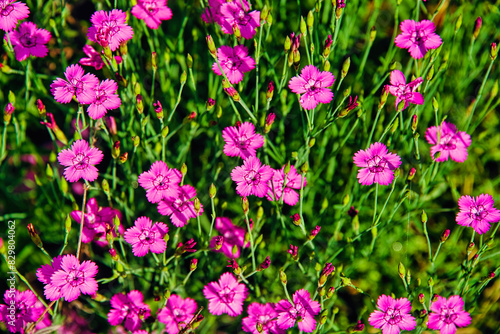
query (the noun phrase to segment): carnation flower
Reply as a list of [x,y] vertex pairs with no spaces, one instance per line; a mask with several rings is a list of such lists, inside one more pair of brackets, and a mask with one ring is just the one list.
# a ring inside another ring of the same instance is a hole
[[457,327],[467,327],[471,322],[471,318],[469,313],[463,310],[464,306],[464,300],[458,295],[454,295],[447,299],[443,297],[438,296],[436,301],[431,304],[430,309],[432,311],[429,316],[427,325],[429,329],[435,330],[439,330],[441,334],[455,334]]
[[67,67],[64,73],[67,81],[61,78],[57,78],[51,85],[51,92],[58,103],[69,103],[75,95],[79,103],[84,104],[89,104],[93,102],[95,93],[95,89],[99,84],[98,78],[93,74],[88,73],[84,75],[84,71],[81,66],[75,64]]
[[264,137],[260,134],[256,134],[254,125],[249,122],[245,122],[240,125],[227,127],[222,131],[222,135],[225,142],[224,148],[223,150],[226,155],[232,157],[239,156],[244,160],[251,156],[256,156],[256,150],[264,145]]
[[[250,243],[248,241],[245,245],[245,237],[246,229],[242,227],[233,225],[231,219],[224,217],[217,217],[215,223],[215,227],[218,232],[222,234],[223,240],[221,248],[218,250],[214,250],[217,252],[223,252],[226,257],[230,258],[238,258],[240,255],[240,248],[244,248],[249,247]],[[211,241],[210,247],[211,249],[215,248],[216,242],[217,237],[213,237]],[[235,253],[232,252],[236,245]]]
[[[255,68],[255,60],[248,55],[248,50],[244,45],[239,45],[232,47],[224,45],[217,49],[217,58],[220,66],[231,84],[236,84],[243,80],[243,76],[245,72],[248,72]],[[223,75],[216,61],[212,66],[212,70],[218,75]]]
[[201,17],[205,23],[219,23],[221,18],[221,14],[220,10],[221,6],[226,2],[223,0],[208,0],[208,6],[204,9],[206,10],[202,13]]
[[162,20],[170,20],[172,17],[172,13],[171,9],[167,5],[167,0],[138,0],[136,5],[132,7],[131,12],[136,18],[144,20],[147,26],[152,29],[158,29],[160,25]]
[[458,201],[460,212],[457,214],[456,221],[461,226],[471,227],[479,234],[486,233],[490,228],[490,224],[500,222],[500,211],[494,207],[494,201],[491,195],[487,194],[482,194],[474,198],[468,195],[462,196]]
[[163,238],[168,231],[168,227],[164,223],[156,222],[153,224],[151,219],[147,217],[139,217],[135,222],[133,227],[127,229],[124,234],[124,238],[126,242],[132,245],[132,250],[134,255],[140,257],[144,256],[151,250],[152,253],[160,254],[164,252],[166,248],[166,243]]
[[87,66],[92,66],[97,70],[101,70],[104,65],[104,63],[101,56],[93,47],[89,45],[85,45],[83,48],[84,53],[89,57],[80,59],[79,63],[82,65]]
[[90,105],[88,106],[87,111],[90,117],[95,120],[102,118],[106,114],[108,110],[116,109],[121,105],[121,101],[120,97],[116,93],[118,87],[115,81],[110,79],[106,79],[99,84],[94,90],[93,98]]
[[219,22],[220,22],[223,32],[227,34],[233,34],[233,27],[237,26],[243,38],[248,39],[253,38],[256,32],[256,28],[260,26],[260,11],[254,11],[247,13],[248,9],[244,8],[242,4],[239,0],[237,1],[223,3],[220,9],[221,18]]
[[124,321],[124,326],[126,330],[133,331],[138,331],[143,321],[150,316],[151,312],[149,306],[143,302],[143,297],[142,292],[135,290],[131,290],[128,294],[120,293],[115,294],[110,300],[112,309],[110,311],[107,316],[108,321],[111,325],[116,326],[120,324]]
[[416,321],[414,317],[410,315],[411,305],[407,298],[403,298],[395,299],[389,296],[382,295],[378,298],[377,305],[378,309],[372,312],[368,320],[370,324],[376,328],[382,329],[382,334],[398,334],[402,330],[413,330],[416,326]]
[[268,184],[268,192],[266,196],[268,200],[272,201],[276,198],[278,202],[283,195],[283,201],[287,204],[293,206],[297,203],[299,199],[299,195],[294,189],[301,189],[301,183],[303,183],[303,187],[305,187],[307,183],[306,178],[297,172],[296,168],[292,165],[288,174],[286,177],[286,182],[284,185],[285,179],[284,166],[279,170],[275,170],[273,177]]
[[[254,334],[283,334],[286,332],[277,326],[277,318],[278,314],[274,309],[273,305],[269,303],[263,304],[253,302],[247,307],[248,316],[242,319],[242,329],[246,332]],[[262,324],[262,330],[260,333],[257,329],[257,323]]]
[[[163,215],[167,215],[170,216],[171,222],[177,227],[182,227],[186,225],[188,220],[197,216],[196,212],[194,208],[194,202],[190,200],[196,197],[196,189],[190,185],[182,185],[180,189],[178,197],[174,198],[171,197],[161,200],[158,206],[158,212]],[[200,216],[203,212],[203,207],[200,202],[200,210],[198,214]]]
[[179,328],[184,328],[192,319],[197,309],[197,305],[196,301],[190,298],[182,299],[179,295],[172,294],[167,301],[165,307],[159,310],[157,314],[158,320],[166,325],[166,330],[168,334],[179,334]]
[[424,80],[420,77],[407,84],[404,74],[400,70],[395,70],[391,72],[390,83],[392,84],[388,86],[389,92],[396,97],[395,106],[397,110],[400,102],[404,100],[405,104],[403,110],[408,107],[410,103],[422,105],[424,103],[424,99],[421,93],[415,91],[420,86],[423,81]]
[[[51,33],[45,29],[37,28],[36,24],[31,22],[22,22],[17,31],[12,31],[9,37],[14,50],[15,56],[18,61],[26,60],[29,56],[40,57],[45,57],[48,53],[48,49],[46,45],[51,37]],[[7,34],[4,39],[7,40]]]
[[149,202],[154,203],[158,203],[164,198],[174,198],[178,197],[180,189],[179,184],[182,178],[182,174],[176,169],[170,169],[164,161],[156,161],[151,167],[149,171],[143,172],[138,178],[138,182],[146,191],[146,196]]
[[8,32],[15,28],[19,20],[24,19],[28,17],[30,12],[28,7],[25,3],[19,2],[15,2],[12,0],[2,0],[0,3],[0,29]]
[[[10,290],[11,289],[5,291],[4,296],[5,305],[0,303],[0,322],[4,323],[9,331],[13,333],[19,332],[24,333],[23,329],[27,327],[28,324],[37,322],[39,318],[45,310],[45,306],[41,303],[32,291],[28,290],[21,292],[16,289]],[[41,329],[49,326],[52,323],[46,313],[41,322],[37,324],[36,329]]]
[[238,166],[234,168],[231,174],[231,179],[237,183],[236,190],[240,196],[245,196],[254,195],[258,197],[264,197],[268,190],[268,182],[272,177],[274,172],[272,168],[266,165],[261,165],[260,160],[256,157],[250,157],[243,161],[243,166]]
[[402,33],[395,38],[395,44],[399,47],[408,50],[414,59],[419,59],[425,56],[425,55],[429,49],[437,49],[442,43],[440,36],[434,33],[435,29],[435,26],[433,22],[428,20],[423,20],[419,22],[411,20],[405,20],[399,25]]
[[381,185],[388,185],[393,181],[394,175],[394,170],[398,168],[401,164],[401,159],[397,154],[389,153],[386,146],[382,143],[375,142],[366,150],[361,150],[356,153],[353,158],[355,164],[361,168],[358,172],[357,178],[358,178],[360,184],[365,185],[370,185],[374,183],[377,183]]
[[308,291],[304,289],[300,289],[295,292],[293,296],[293,305],[287,300],[282,300],[278,302],[275,309],[278,314],[277,324],[281,329],[285,330],[294,326],[297,321],[299,330],[308,333],[313,332],[316,327],[316,321],[314,317],[320,312],[321,306],[319,302],[312,300]]
[[[440,162],[446,161],[450,158],[457,162],[462,162],[466,161],[468,154],[467,149],[471,143],[471,139],[470,135],[462,131],[457,131],[456,126],[453,124],[445,121],[439,126],[433,126],[428,128],[425,135],[428,142],[433,145],[430,151],[432,157],[435,161]],[[435,157],[437,153],[439,157]]]
[[203,292],[204,296],[209,300],[208,308],[210,313],[214,315],[220,315],[225,313],[233,317],[240,315],[243,310],[243,303],[248,295],[248,290],[244,283],[239,283],[232,273],[225,272],[227,273],[222,274],[218,282],[213,282],[209,283],[204,287]]
[[296,76],[290,79],[289,84],[291,91],[297,94],[302,94],[299,101],[302,107],[307,110],[310,110],[314,108],[320,103],[329,103],[333,98],[333,94],[330,89],[326,88],[333,85],[335,79],[333,75],[329,72],[324,71],[320,72],[314,65],[308,65],[302,69],[300,76]]
[[87,37],[94,42],[98,43],[103,47],[109,46],[112,52],[119,48],[120,44],[132,38],[133,36],[133,31],[131,27],[126,24],[126,13],[119,9],[114,9],[109,12],[102,10],[93,13],[90,20],[92,25],[88,30]]
[[70,182],[75,182],[82,178],[87,181],[94,181],[98,176],[98,170],[94,165],[99,164],[103,158],[103,153],[96,147],[89,148],[88,142],[82,139],[79,139],[72,144],[71,148],[62,150],[58,155],[58,160],[61,165],[66,166],[64,173],[65,179]]

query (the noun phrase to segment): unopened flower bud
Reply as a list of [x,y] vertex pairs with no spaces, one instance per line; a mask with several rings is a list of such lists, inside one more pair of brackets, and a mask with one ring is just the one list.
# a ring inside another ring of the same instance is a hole
[[215,247],[213,248],[217,251],[220,250],[223,244],[223,240],[224,240],[223,236],[216,236],[214,239],[215,243]]
[[183,71],[180,77],[180,83],[183,84],[185,83],[187,79],[187,75],[186,71]]
[[280,270],[279,273],[279,277],[281,282],[286,285],[287,283],[287,277],[284,271],[282,270]]
[[387,85],[385,86],[384,86],[380,99],[380,101],[378,107],[379,110],[382,109],[386,102],[389,94],[389,86]]
[[139,114],[142,114],[144,109],[143,102],[143,100],[142,95],[138,94],[136,97],[136,103],[137,109]]
[[[397,106],[397,112],[400,112],[405,108],[406,100],[405,101],[404,99],[400,101]],[[398,120],[398,119],[399,118],[395,119]]]
[[325,60],[323,67],[323,71],[329,72],[331,65],[329,61],[330,60]]
[[211,110],[214,106],[215,104],[215,100],[211,98],[210,97],[206,103],[206,109],[207,111]]
[[37,99],[36,103],[40,118],[41,117],[45,117],[46,113],[46,109],[43,103],[40,99]]
[[247,214],[249,210],[249,202],[246,196],[242,197],[241,201],[242,209],[245,215],[246,214]]
[[422,293],[421,292],[418,296],[418,301],[422,304],[426,303],[425,302],[425,295]]
[[162,106],[160,101],[158,99],[153,105],[155,111],[158,119],[163,119],[164,115]]
[[301,59],[299,50],[297,49],[292,52],[293,56],[293,65],[297,71],[300,65],[300,59]]
[[478,17],[475,22],[473,33],[473,38],[476,40],[480,32],[482,24],[482,18],[480,17]]
[[195,271],[197,269],[197,265],[198,261],[197,259],[192,259],[190,263],[190,271]]
[[112,247],[109,251],[109,252],[111,256],[114,261],[118,261],[119,259],[119,257],[115,249],[113,248]]
[[285,52],[288,52],[290,49],[291,45],[291,41],[289,37],[290,36],[287,36],[284,43],[284,48]]
[[268,255],[265,260],[260,264],[258,269],[256,270],[261,271],[268,268],[270,266],[271,262],[270,258],[269,257]]
[[289,217],[292,218],[293,222],[296,226],[300,226],[301,224],[301,219],[299,214],[297,213]]
[[12,114],[14,112],[15,108],[12,103],[9,102],[6,106],[4,110],[4,122],[7,126],[9,124],[11,120]]
[[113,144],[111,152],[112,154],[113,159],[117,159],[120,154],[120,141],[115,141]]
[[399,277],[400,276],[403,280],[405,276],[405,267],[403,263],[401,261],[398,266]]
[[310,139],[308,143],[308,145],[311,149],[315,144],[316,140],[314,137]]
[[440,239],[443,244],[448,238],[450,234],[450,230],[448,229],[446,229],[441,235],[441,239]]
[[474,242],[470,242],[468,245],[466,252],[467,252],[467,255],[471,255],[469,254],[474,250],[475,246]]
[[65,230],[66,234],[69,234],[71,230],[72,219],[71,218],[69,214],[66,215],[65,224]]
[[370,31],[370,42],[373,42],[376,37],[376,33],[377,33],[375,26],[373,26]]
[[193,59],[192,57],[188,52],[186,62],[188,68],[192,68],[193,64]]
[[310,31],[314,24],[314,16],[312,11],[310,10],[307,16],[307,22],[306,20],[307,26],[309,29]]
[[102,184],[101,182],[101,187],[106,194],[109,194],[110,189],[109,184],[107,180],[108,179],[103,179]]
[[120,163],[124,164],[128,159],[128,152],[125,152],[119,156],[118,159]]
[[416,173],[416,169],[415,168],[411,168],[408,174],[407,179],[408,181],[412,181]]
[[343,10],[343,8],[341,7],[337,7],[335,11],[336,20],[339,20],[342,14]]
[[54,174],[51,166],[49,165],[51,164],[47,164],[46,169],[46,175],[48,180],[51,181],[53,180],[53,176]]
[[341,78],[344,79],[346,76],[349,70],[351,61],[349,56],[344,62],[342,68],[341,74]]
[[497,56],[498,51],[496,43],[492,43],[491,45],[490,52],[490,56],[492,60],[495,60]]
[[138,136],[132,136],[131,138],[133,142],[133,146],[136,147],[138,147],[140,143],[140,137]]
[[258,333],[263,333],[263,326],[261,322],[257,321],[256,325],[256,329]]
[[275,113],[270,113],[266,118],[265,126],[264,129],[264,133],[269,133],[273,123],[274,123],[275,117]]
[[37,247],[42,248],[43,246],[43,244],[37,232],[36,232],[32,223],[29,223],[27,226],[28,231],[33,242]]
[[308,237],[308,240],[313,240],[319,232],[321,228],[321,226],[316,226],[311,232]]
[[306,174],[308,171],[309,166],[307,160],[301,167],[300,169],[302,174]]
[[424,224],[426,224],[428,220],[428,218],[426,212],[423,210],[422,210],[420,218],[421,218],[421,222]]
[[153,51],[151,57],[152,63],[152,67],[153,71],[157,72],[157,65],[156,56],[157,56],[156,52]]
[[418,118],[416,114],[415,113],[412,117],[411,124],[412,132],[415,133],[417,129],[418,122]]
[[169,131],[169,127],[168,126],[164,126],[166,127],[163,127],[162,131],[161,134],[162,132],[162,137],[165,138],[168,136]]
[[434,75],[434,66],[433,64],[430,68],[426,78],[428,80],[426,81],[431,81]]
[[306,36],[307,28],[306,22],[305,21],[303,17],[304,16],[301,16],[300,23],[300,31],[303,36]]
[[266,93],[266,97],[268,101],[272,100],[275,86],[273,81],[270,81],[268,85],[268,87]]
[[195,213],[199,216],[200,215],[201,205],[200,201],[196,196],[194,199],[193,205],[194,203],[194,209]]
[[428,286],[432,287],[433,285],[434,287],[434,282],[432,277],[429,277],[428,282]]
[[213,40],[211,36],[209,35],[207,35],[206,40],[210,54],[215,58],[217,57],[217,51]]

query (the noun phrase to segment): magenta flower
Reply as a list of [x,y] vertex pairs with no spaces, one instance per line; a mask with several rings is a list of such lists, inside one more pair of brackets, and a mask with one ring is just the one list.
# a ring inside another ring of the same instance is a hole
[[[433,159],[438,162],[442,162],[447,160],[450,158],[457,162],[462,162],[466,161],[468,154],[467,149],[471,143],[471,139],[470,135],[462,131],[457,131],[456,127],[454,124],[443,121],[440,127],[434,126],[428,128],[425,135],[428,142],[433,145],[430,151]],[[439,154],[437,158],[434,155]]]
[[80,59],[79,63],[82,65],[87,66],[91,66],[95,68],[96,70],[100,70],[105,65],[100,54],[91,46],[86,44],[83,48],[84,53],[89,57]]
[[208,0],[208,6],[204,9],[206,10],[202,13],[201,17],[205,23],[219,23],[221,18],[221,11],[220,13],[221,6],[226,2],[223,0]]
[[91,17],[92,26],[88,30],[87,37],[94,42],[98,43],[103,47],[109,46],[112,52],[119,48],[121,43],[125,42],[133,37],[133,31],[131,27],[126,24],[126,13],[118,9],[114,9],[109,12],[102,10],[95,12]]
[[[234,226],[230,218],[225,217],[217,217],[215,223],[215,227],[219,233],[221,233],[223,238],[222,245],[220,249],[214,251],[219,252],[223,252],[226,257],[230,258],[238,258],[240,255],[240,248],[244,248],[249,247],[250,243],[248,241],[245,245],[245,237],[246,229],[235,225]],[[218,237],[213,237],[211,241],[210,247],[211,249],[215,248],[217,240],[215,239]],[[233,249],[236,245],[236,250],[233,254]]]
[[28,17],[30,12],[28,6],[21,2],[14,2],[14,0],[0,0],[0,29],[8,32],[15,28],[19,20],[24,19]]
[[254,125],[249,122],[245,122],[240,125],[227,127],[222,131],[222,135],[225,142],[224,148],[223,150],[226,155],[232,157],[239,156],[244,160],[251,156],[256,156],[256,150],[264,145],[264,137],[260,134],[256,134]]
[[208,309],[211,314],[218,315],[225,313],[233,317],[240,315],[243,310],[243,303],[248,295],[248,290],[244,283],[239,283],[232,273],[227,272],[222,274],[218,282],[213,282],[209,283],[204,287],[203,294],[209,301]]
[[[171,222],[177,227],[182,227],[186,225],[188,220],[197,216],[192,199],[196,198],[196,189],[190,185],[182,185],[180,189],[178,197],[174,198],[171,197],[161,200],[158,205],[158,212],[163,215],[167,215],[170,216]],[[200,210],[198,215],[200,215],[204,212],[203,210],[203,206],[200,202]]]
[[197,305],[196,301],[190,298],[182,299],[179,295],[172,294],[169,298],[164,308],[160,309],[157,313],[158,321],[166,324],[166,330],[168,334],[178,334],[180,328],[184,328],[192,319],[197,309]]
[[138,218],[135,222],[133,227],[127,229],[124,234],[124,238],[126,242],[132,245],[132,250],[134,255],[140,257],[144,256],[151,250],[152,253],[160,254],[164,252],[166,248],[166,243],[163,237],[168,233],[168,228],[164,223],[156,222],[153,224],[151,219],[143,216]]
[[416,321],[414,317],[410,315],[411,307],[410,301],[406,298],[395,299],[389,296],[382,295],[378,298],[377,305],[378,309],[372,312],[368,320],[370,324],[376,328],[382,329],[382,334],[398,334],[402,330],[413,330],[416,326]]
[[[242,45],[238,45],[233,48],[229,46],[222,45],[221,47],[217,49],[217,59],[221,67],[231,84],[236,84],[243,80],[243,76],[245,72],[248,72],[255,68],[255,60],[248,55],[248,49]],[[216,61],[212,66],[212,70],[218,75],[223,75]]]
[[172,13],[171,9],[167,5],[167,0],[138,0],[136,5],[132,7],[131,12],[136,18],[144,20],[147,26],[152,29],[158,29],[160,25],[162,20],[170,20],[172,17]]
[[41,268],[37,269],[36,275],[39,281],[45,284],[44,293],[47,299],[52,300],[56,300],[63,296],[61,294],[61,289],[52,284],[51,278],[53,274],[57,271],[61,269],[62,255],[57,257],[53,258],[51,265],[42,265]]
[[283,195],[283,201],[287,204],[293,206],[297,203],[299,199],[299,194],[293,189],[301,189],[301,182],[305,188],[307,182],[305,176],[303,177],[297,172],[296,168],[292,165],[288,174],[286,178],[286,182],[284,185],[285,179],[284,166],[279,170],[275,170],[273,177],[268,184],[268,191],[266,195],[267,199],[271,201],[275,199],[279,201]]
[[256,327],[259,322],[262,326],[262,330],[261,334],[283,334],[286,332],[277,326],[277,318],[278,314],[274,309],[273,304],[268,303],[264,304],[260,304],[254,302],[249,305],[247,309],[248,316],[242,319],[242,329],[246,332],[254,334],[260,334]]
[[494,201],[491,195],[487,194],[482,194],[474,198],[468,195],[462,196],[458,201],[460,212],[457,214],[456,221],[461,226],[471,227],[479,234],[486,233],[490,228],[490,224],[500,222],[500,211],[494,207]]
[[241,37],[248,39],[253,38],[256,32],[256,28],[260,26],[260,11],[254,11],[247,13],[248,9],[245,8],[240,1],[225,2],[220,8],[221,17],[220,21],[222,31],[227,34],[233,34],[233,27],[237,26],[241,33]]
[[[26,328],[28,324],[35,323],[45,310],[45,306],[40,302],[32,291],[28,290],[22,292],[15,289],[11,290],[6,290],[4,294],[4,299],[5,305],[0,303],[0,322],[5,323],[8,330],[13,333],[19,332],[24,333],[24,328]],[[40,323],[34,328],[39,329],[48,327],[51,323],[47,313]]]
[[116,109],[121,105],[121,101],[120,97],[116,93],[118,87],[115,81],[110,79],[106,79],[96,86],[93,92],[93,98],[90,105],[88,106],[87,111],[90,117],[95,120],[102,118],[106,114],[108,110]]
[[355,164],[361,168],[358,172],[357,178],[359,179],[359,183],[363,185],[370,185],[374,183],[377,183],[381,185],[388,185],[393,181],[394,175],[394,170],[398,168],[401,164],[401,159],[397,154],[389,153],[386,146],[382,143],[375,142],[366,150],[361,150],[356,153],[353,158]]
[[326,88],[333,85],[335,79],[333,75],[329,72],[324,71],[320,72],[314,65],[308,65],[302,69],[300,76],[293,77],[289,82],[289,87],[291,91],[297,94],[303,94],[300,98],[300,103],[303,108],[307,110],[310,110],[314,108],[320,103],[329,103],[333,98],[333,94],[330,89]]
[[[10,35],[10,40],[14,50],[15,56],[18,61],[26,60],[29,56],[40,57],[45,57],[48,53],[48,49],[46,45],[51,37],[51,33],[45,29],[37,28],[36,24],[29,22],[22,22],[17,31],[12,31]],[[7,36],[5,36],[5,40],[7,40]]]
[[170,169],[164,161],[156,161],[151,167],[149,171],[143,172],[138,178],[138,182],[146,191],[146,195],[149,202],[154,203],[158,203],[164,198],[178,198],[180,190],[179,184],[182,178],[182,174],[176,169]]
[[443,297],[438,296],[436,301],[431,304],[430,309],[432,311],[429,315],[427,326],[430,329],[439,330],[441,334],[455,334],[457,327],[467,327],[471,322],[471,318],[469,313],[463,310],[464,306],[464,300],[458,295],[454,295],[447,299]]
[[231,173],[231,179],[237,183],[236,190],[240,196],[245,196],[254,195],[258,197],[263,197],[268,191],[268,181],[272,178],[274,171],[272,168],[266,165],[261,165],[260,160],[256,157],[250,157],[243,161],[243,166],[236,166]]
[[69,103],[75,95],[79,103],[84,104],[89,104],[93,102],[95,93],[94,90],[99,84],[98,78],[93,74],[88,73],[84,75],[84,71],[80,65],[75,64],[67,67],[64,74],[67,80],[58,77],[51,85],[51,92],[58,103]]
[[399,47],[408,50],[414,59],[419,59],[425,56],[425,55],[429,49],[437,49],[442,43],[440,36],[434,33],[435,29],[435,26],[433,22],[428,20],[423,20],[419,22],[411,20],[405,20],[399,25],[402,33],[395,38],[395,44]]
[[277,324],[281,329],[285,330],[294,326],[297,321],[299,330],[308,333],[313,332],[316,327],[316,321],[314,317],[320,312],[321,307],[320,303],[311,299],[308,291],[304,289],[300,289],[295,292],[293,296],[293,301],[294,305],[287,300],[280,300],[277,304],[275,309],[278,314]]
[[143,321],[150,316],[151,312],[149,305],[148,305],[143,302],[143,297],[142,292],[135,290],[131,290],[128,294],[120,293],[115,294],[110,300],[112,308],[107,315],[108,321],[111,325],[116,326],[120,324],[124,321],[124,326],[126,330],[133,331],[138,331]]
[[71,148],[62,150],[58,155],[58,160],[61,165],[66,166],[64,173],[65,179],[70,182],[75,182],[82,178],[87,181],[94,181],[98,176],[98,170],[94,165],[99,164],[103,158],[103,153],[96,147],[89,148],[88,142],[82,139],[79,139],[72,144]]
[[395,105],[397,111],[399,102],[404,100],[405,104],[403,110],[408,107],[410,103],[422,105],[424,103],[424,99],[421,93],[415,91],[420,86],[423,81],[421,77],[416,79],[410,83],[406,84],[406,80],[404,75],[400,70],[395,70],[391,72],[390,83],[392,84],[388,86],[389,92],[396,97]]

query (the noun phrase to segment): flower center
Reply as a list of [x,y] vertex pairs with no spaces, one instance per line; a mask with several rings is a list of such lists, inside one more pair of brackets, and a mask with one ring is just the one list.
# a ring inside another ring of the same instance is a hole
[[72,158],[72,163],[75,169],[79,170],[83,170],[87,168],[88,168],[90,158],[88,157],[82,153],[79,153],[75,156],[77,157]]
[[476,220],[481,221],[485,219],[488,214],[488,210],[485,209],[483,205],[474,205],[476,206],[472,206],[470,210],[470,214],[469,214],[471,218]]
[[154,15],[155,14],[158,12],[158,8],[156,7],[156,3],[152,2],[145,2],[143,5],[144,7],[149,13]]
[[36,37],[31,35],[30,33],[25,33],[27,34],[22,35],[19,40],[22,45],[27,48],[30,48],[36,45]]
[[152,231],[148,229],[144,229],[139,236],[139,239],[142,244],[153,244],[155,241],[155,232]]
[[376,154],[373,158],[368,160],[367,162],[369,170],[372,173],[378,173],[383,172],[386,167],[387,163],[387,160],[377,155]]
[[84,276],[85,278],[83,271],[73,268],[68,274],[66,278],[67,283],[74,287],[78,286],[84,283]]
[[234,58],[228,58],[226,62],[225,63],[225,67],[233,71],[238,69],[241,66],[242,62],[239,58],[232,57]]
[[1,9],[0,14],[3,16],[7,16],[14,10],[14,6],[11,5],[6,2],[2,1],[1,4],[2,11]]
[[394,325],[399,323],[402,319],[402,317],[399,310],[395,309],[389,308],[386,312],[384,316],[384,320],[391,325]]
[[418,29],[414,31],[411,36],[411,40],[413,44],[421,45],[422,44],[426,41],[426,37],[424,32],[419,29]]
[[182,201],[181,199],[177,198],[173,203],[172,205],[174,209],[178,211],[178,212],[182,212],[187,209],[188,205],[186,202],[187,201]]
[[449,133],[443,136],[442,136],[439,143],[441,147],[445,150],[455,150],[456,148],[456,146],[457,140],[454,134]]
[[173,313],[177,321],[184,321],[186,316],[186,312],[182,309],[178,308],[174,308]]
[[240,149],[247,149],[249,147],[250,143],[250,141],[245,134],[242,134],[238,139],[238,145]]
[[453,322],[457,319],[457,315],[452,309],[446,308],[442,308],[441,310],[440,319],[446,323],[447,324],[455,323]]
[[220,291],[219,292],[219,296],[222,302],[228,304],[233,302],[235,294],[233,290],[226,286]]
[[169,188],[169,178],[160,174],[154,179],[153,184],[153,185],[156,190],[165,190]]
[[95,99],[93,103],[100,105],[104,103],[107,99],[106,93],[104,90],[98,89],[96,92],[96,94]]
[[250,184],[257,185],[260,183],[261,175],[255,171],[253,170],[249,171],[244,177],[244,178],[247,184]]
[[305,85],[306,90],[314,91],[314,90],[319,87],[317,87],[315,86],[317,82],[317,81],[313,79],[309,79],[307,83]]

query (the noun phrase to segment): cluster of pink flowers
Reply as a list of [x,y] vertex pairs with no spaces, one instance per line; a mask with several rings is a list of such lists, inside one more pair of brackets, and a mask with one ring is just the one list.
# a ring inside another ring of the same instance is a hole
[[246,0],[231,1],[227,2],[223,0],[209,0],[207,7],[202,15],[202,19],[207,23],[216,23],[220,25],[223,32],[227,34],[233,34],[237,29],[243,38],[248,39],[253,38],[256,32],[256,28],[260,26],[260,11],[250,11],[250,3]]
[[[21,332],[22,333],[28,324],[37,322],[39,318],[45,310],[45,306],[39,301],[34,293],[29,290],[21,292],[16,289],[10,289],[5,291],[4,296],[4,300],[5,304],[0,304],[0,322],[5,323],[8,330],[13,333]],[[47,313],[35,328],[40,329],[50,326],[51,322]]]

